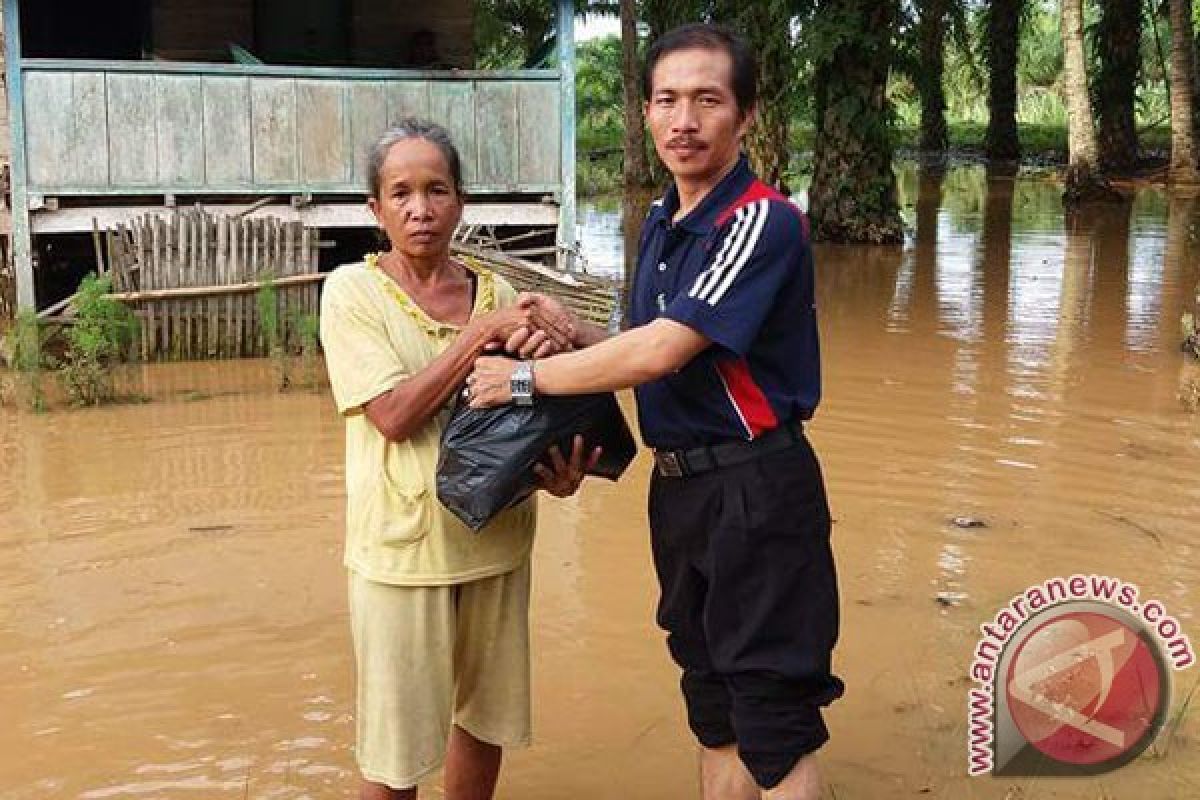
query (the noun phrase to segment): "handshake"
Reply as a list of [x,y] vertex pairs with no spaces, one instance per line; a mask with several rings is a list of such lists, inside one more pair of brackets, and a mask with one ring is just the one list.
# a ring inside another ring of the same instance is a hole
[[[514,305],[483,315],[471,323],[481,327],[486,342],[485,351],[491,353],[501,352],[527,360],[534,360],[573,350],[581,344],[582,323],[556,299],[540,293],[521,293]],[[466,395],[472,408],[488,408],[512,402],[511,378],[518,361],[500,356],[483,356],[476,360],[473,371],[466,379]]]
[[477,321],[488,333],[489,351],[500,351],[526,359],[539,359],[575,348],[580,326],[578,319],[556,299],[540,293],[521,293],[514,305],[494,311],[480,317]]

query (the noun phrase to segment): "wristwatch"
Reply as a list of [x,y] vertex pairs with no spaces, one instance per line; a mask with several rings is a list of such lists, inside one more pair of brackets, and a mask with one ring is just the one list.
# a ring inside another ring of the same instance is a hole
[[510,391],[513,403],[517,406],[532,406],[534,401],[534,361],[521,361],[515,366],[510,379]]

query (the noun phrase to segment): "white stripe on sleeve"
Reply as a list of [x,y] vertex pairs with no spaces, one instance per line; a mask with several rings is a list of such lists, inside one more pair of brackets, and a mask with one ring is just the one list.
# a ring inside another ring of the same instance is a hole
[[735,212],[733,224],[723,240],[721,248],[713,262],[709,267],[698,275],[689,293],[689,297],[696,298],[701,298],[708,289],[707,285],[713,283],[712,279],[716,272],[720,270],[728,257],[731,249],[738,238],[744,227],[748,227],[746,220],[748,208],[744,206]]
[[727,269],[720,286],[708,299],[709,305],[716,306],[732,284],[750,257],[765,226],[769,210],[769,201],[764,199],[757,202],[762,211],[757,217],[753,230],[747,240],[747,245],[741,249],[737,260]]
[[721,281],[723,275],[731,263],[736,262],[742,252],[760,210],[758,203],[744,206],[737,212],[743,219],[730,230],[726,240],[727,245],[723,250],[723,257],[717,260],[703,276],[703,286],[698,279],[694,297],[701,300],[707,300],[710,293]]

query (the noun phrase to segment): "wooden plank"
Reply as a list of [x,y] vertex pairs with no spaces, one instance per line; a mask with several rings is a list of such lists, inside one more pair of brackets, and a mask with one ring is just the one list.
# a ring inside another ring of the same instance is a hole
[[106,79],[109,131],[108,142],[110,182],[114,187],[150,186],[156,182],[157,174],[156,78],[152,75],[124,74],[109,74]]
[[253,166],[250,115],[249,79],[240,77],[206,77],[202,77],[205,172],[205,184],[210,186],[219,185],[251,185],[253,181]]
[[344,184],[352,178],[350,169],[352,156],[348,150],[347,87],[342,81],[303,81],[296,82],[296,102],[298,110],[298,131],[301,178],[305,183],[322,184]]
[[108,185],[110,179],[108,145],[109,132],[106,83],[104,74],[72,73],[72,102],[70,108],[72,123],[69,162],[73,182],[86,185],[94,184]]
[[517,89],[513,84],[497,83],[480,83],[477,88],[476,124],[479,162],[478,180],[482,183],[494,185],[512,184],[518,184],[518,162],[519,122],[517,104]]
[[387,102],[387,125],[393,126],[403,119],[409,117],[428,117],[430,113],[430,105],[429,84],[424,82],[410,81],[395,81],[387,84],[386,90]]
[[[194,239],[192,214],[187,211],[180,213],[181,227],[179,269],[179,281],[177,285],[181,287],[187,287],[191,285],[191,274],[194,258],[192,245]],[[190,303],[183,302],[178,304],[182,323],[182,331],[180,353],[180,359],[189,359],[191,352],[191,339],[193,332],[193,323]]]
[[[234,280],[234,272],[237,256],[237,235],[240,223],[226,216],[223,220],[226,246],[224,272],[221,282],[222,285],[232,284]],[[230,358],[236,353],[234,333],[234,302],[232,296],[228,296],[225,301],[223,334],[224,342],[223,355]]]
[[73,98],[72,73],[34,73],[25,75],[24,118],[30,134],[26,140],[26,151],[28,158],[28,177],[30,188],[51,188],[69,183],[72,176],[71,142],[72,138],[72,121],[69,115],[64,115],[64,109],[70,108]]
[[[150,221],[151,233],[150,241],[151,245],[150,266],[144,286],[148,290],[153,290],[161,287],[161,256],[163,225],[161,218],[155,217]],[[151,305],[149,335],[151,336],[150,349],[151,353],[157,355],[161,350],[161,338],[160,329],[164,322],[161,314],[162,306],[156,302]]]
[[203,185],[205,178],[204,101],[202,80],[199,76],[158,76],[156,84],[156,111],[159,121],[157,135],[158,181],[164,187],[196,186]]
[[471,82],[434,82],[429,85],[430,117],[444,126],[449,132],[460,153],[462,161],[464,182],[470,184],[477,182],[479,173],[479,163],[475,122],[475,89]]
[[[172,225],[171,270],[171,288],[179,288],[183,286],[182,276],[185,242],[185,222],[182,214],[176,214]],[[172,322],[171,351],[171,360],[182,360],[185,323],[183,310],[179,302],[170,302]]]
[[7,35],[3,35],[4,73],[4,85],[10,113],[9,128],[12,143],[10,169],[11,236],[9,241],[18,308],[36,311],[36,295],[33,271],[33,255],[28,202],[29,175],[27,141],[28,124],[25,113],[26,97],[25,74],[22,67],[20,9],[20,0],[3,0],[2,22],[7,26]]
[[[226,282],[225,275],[225,261],[227,250],[226,226],[227,218],[224,214],[214,218],[215,228],[214,277],[214,284],[223,286]],[[213,336],[216,342],[215,356],[224,357],[224,327],[222,313],[224,304],[220,299],[212,302],[210,312],[213,319]]]
[[[96,218],[103,229],[142,214],[164,214],[169,210],[156,206],[106,206],[108,207],[66,208],[37,212],[33,219],[32,231],[37,234],[56,233],[85,233],[91,230],[91,219]],[[256,214],[301,221],[310,228],[353,227],[375,228],[377,223],[364,202],[350,203],[322,203],[298,209],[282,204],[268,205],[257,210]],[[470,202],[464,209],[463,225],[528,225],[557,224],[557,210],[555,206],[538,202],[489,203],[485,202]],[[223,213],[237,214],[247,210],[249,205],[220,206]]]
[[[290,222],[282,222],[283,254],[283,259],[281,267],[281,277],[292,277],[295,273],[295,225]],[[285,304],[286,310],[285,323],[283,327],[285,332],[294,332],[292,315],[296,313],[296,308],[294,304],[294,289],[285,289],[286,300]]]
[[268,64],[251,65],[196,62],[144,61],[121,61],[90,59],[58,59],[22,58],[21,62],[27,69],[44,72],[79,71],[95,71],[140,74],[148,73],[189,74],[241,77],[323,78],[357,80],[381,80],[414,82],[445,81],[450,73],[459,80],[519,80],[557,83],[558,71],[554,69],[458,70],[451,73],[443,69],[410,69],[292,66]]
[[[199,285],[206,286],[216,283],[216,275],[213,271],[213,254],[209,244],[213,239],[212,217],[199,211],[200,217],[200,273],[196,280]],[[215,337],[218,326],[213,325],[211,303],[207,300],[196,304],[196,311],[200,318],[201,332],[203,339],[203,350],[201,354],[202,358],[211,358],[216,354],[217,344]]]
[[[242,220],[241,231],[242,244],[241,251],[242,261],[240,271],[243,280],[252,279],[253,271],[253,259],[251,230],[253,223],[249,220]],[[247,298],[242,296],[238,298],[237,319],[237,331],[238,351],[240,355],[248,355],[247,346],[248,342],[247,329]]]
[[517,86],[518,103],[518,181],[523,184],[557,183],[560,171],[560,133],[557,86],[538,83],[522,83]]
[[[137,289],[141,290],[145,288],[145,274],[148,270],[145,259],[149,236],[149,232],[145,225],[140,220],[136,222],[135,232],[137,245],[137,256],[139,265]],[[148,340],[145,333],[149,308],[148,304],[142,303],[137,306],[137,310],[141,329],[141,338],[140,347],[141,359],[144,363],[149,360],[149,353]]]
[[251,133],[253,145],[253,168],[254,182],[260,185],[281,184],[298,181],[299,175],[298,166],[296,84],[293,79],[254,79],[251,84]]
[[381,82],[354,82],[349,85],[349,96],[351,137],[352,179],[355,184],[366,187],[366,161],[371,148],[388,126],[388,108],[387,85]]

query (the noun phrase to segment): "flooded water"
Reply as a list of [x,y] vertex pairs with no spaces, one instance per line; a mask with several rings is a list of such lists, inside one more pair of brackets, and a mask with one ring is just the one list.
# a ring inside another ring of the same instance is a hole
[[[1125,578],[1162,602],[1197,643],[1200,575],[1200,416],[1184,409],[1178,394],[1200,371],[1179,352],[1179,318],[1196,286],[1195,203],[1143,190],[1132,204],[1079,220],[1064,220],[1055,186],[1033,178],[988,182],[980,170],[962,167],[939,180],[905,171],[901,188],[913,234],[902,251],[822,246],[817,254],[826,397],[810,429],[827,474],[842,587],[844,627],[835,662],[849,689],[827,715],[833,738],[821,755],[827,798],[1190,798],[1200,796],[1200,724],[1193,709],[1161,751],[1109,775],[1069,780],[966,778],[967,669],[981,624],[1024,587],[1054,576],[1093,572]],[[327,392],[275,394],[264,363],[245,362],[140,367],[133,384],[152,403],[33,415],[0,408],[0,715],[0,798],[352,798],[352,668],[340,550],[343,515],[342,429]],[[622,484],[590,483],[576,499],[545,500],[535,555],[535,747],[508,755],[498,797],[524,800],[697,798],[693,753],[662,637],[652,622],[656,594],[643,515],[649,460],[643,452]],[[621,262],[614,212],[595,209],[594,224],[608,226],[612,270]],[[1197,681],[1195,669],[1176,674],[1175,707]],[[955,517],[979,519],[986,527],[959,528]]]

